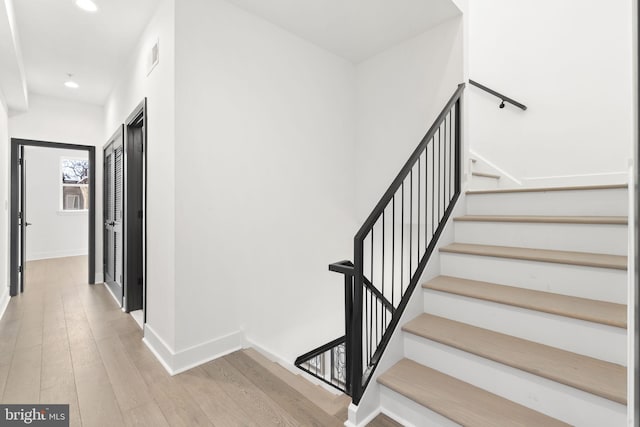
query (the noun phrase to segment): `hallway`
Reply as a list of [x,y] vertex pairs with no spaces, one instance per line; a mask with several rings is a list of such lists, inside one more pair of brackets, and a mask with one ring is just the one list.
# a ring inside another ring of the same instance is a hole
[[[86,257],[71,257],[29,262],[24,293],[12,299],[0,323],[0,387],[3,403],[70,403],[71,426],[118,426],[127,425],[170,426],[233,426],[301,425],[340,426],[346,418],[345,399],[328,402],[326,396],[335,397],[325,392],[317,393],[326,403],[316,405],[290,386],[291,379],[273,374],[275,368],[267,368],[269,362],[251,350],[242,350],[171,378],[142,342],[142,332],[132,318],[121,311],[103,285],[87,286],[86,281]],[[389,425],[379,416],[380,426]]]

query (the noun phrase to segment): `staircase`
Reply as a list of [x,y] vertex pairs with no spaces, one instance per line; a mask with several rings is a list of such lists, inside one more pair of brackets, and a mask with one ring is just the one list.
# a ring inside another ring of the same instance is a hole
[[480,162],[475,158],[471,156],[470,161],[470,167],[471,175],[469,185],[469,189],[493,189],[500,188],[501,180],[502,176],[487,165]]
[[425,312],[403,325],[404,358],[378,377],[381,408],[405,424],[419,426],[556,426],[565,425],[611,427],[626,425],[626,396],[627,196],[627,186],[609,185],[584,187],[472,190],[466,193],[466,215],[454,218],[455,242],[440,248],[440,275],[422,284]]

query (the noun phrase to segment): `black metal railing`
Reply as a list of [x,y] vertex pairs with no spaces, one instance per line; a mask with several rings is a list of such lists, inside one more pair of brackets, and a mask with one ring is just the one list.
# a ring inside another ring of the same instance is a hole
[[345,290],[345,335],[298,358],[295,365],[350,395],[354,404],[358,404],[403,313],[458,199],[461,188],[461,125],[462,121],[461,98],[465,86],[463,82],[456,90],[425,136],[370,214],[354,238],[354,262],[342,261],[330,265],[329,270],[343,274]]
[[501,109],[505,107],[505,102],[514,105],[514,106],[523,110],[527,110],[527,106],[490,88],[477,82],[473,80],[469,79],[470,84],[479,88],[501,99],[501,103],[498,105]]
[[342,336],[297,358],[295,362],[296,366],[309,374],[346,393],[350,394],[348,387],[348,374],[346,358],[346,346],[345,348],[346,337]]

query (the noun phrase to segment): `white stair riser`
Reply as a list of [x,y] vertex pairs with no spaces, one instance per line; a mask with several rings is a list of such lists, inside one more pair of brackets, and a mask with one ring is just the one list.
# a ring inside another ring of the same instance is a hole
[[397,417],[391,416],[398,421],[402,421],[402,426],[429,427],[459,427],[459,424],[456,423],[396,392],[382,385],[380,387],[380,399],[381,407],[391,414],[397,414]]
[[627,279],[625,270],[620,270],[528,261],[471,255],[440,252],[440,259],[441,274],[456,277],[530,289],[611,302],[626,304],[627,294]]
[[491,177],[486,177],[482,176],[472,175],[469,184],[469,189],[474,190],[491,189],[495,189],[499,188],[499,179]]
[[617,255],[626,255],[628,247],[627,227],[623,225],[581,224],[514,223],[504,222],[497,222],[455,221],[455,241],[459,243],[467,243],[506,246],[599,253]]
[[556,382],[552,381],[428,340],[405,333],[405,356],[415,361],[532,409],[573,425],[584,427],[624,426],[626,421],[626,406],[608,400]]
[[471,194],[466,196],[467,213],[475,215],[562,215],[585,216],[628,216],[627,189],[612,189],[605,190],[555,191],[494,194]]
[[426,289],[424,293],[425,312],[431,314],[543,344],[580,354],[623,365],[627,364],[626,342],[627,338],[626,329],[603,325],[520,308]]

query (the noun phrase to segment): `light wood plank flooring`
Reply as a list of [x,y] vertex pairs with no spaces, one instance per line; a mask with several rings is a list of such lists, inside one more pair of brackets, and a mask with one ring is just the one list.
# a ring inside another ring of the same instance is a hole
[[[173,377],[169,375],[142,342],[142,332],[133,319],[119,309],[103,285],[89,286],[86,281],[87,265],[86,256],[28,262],[24,294],[12,299],[0,323],[0,389],[3,403],[70,403],[71,426],[324,426],[341,426],[346,418],[347,398],[335,396],[315,386],[305,389],[295,386],[300,378],[266,360],[253,350],[239,351]],[[397,426],[395,422],[381,415],[369,425],[378,427]]]

